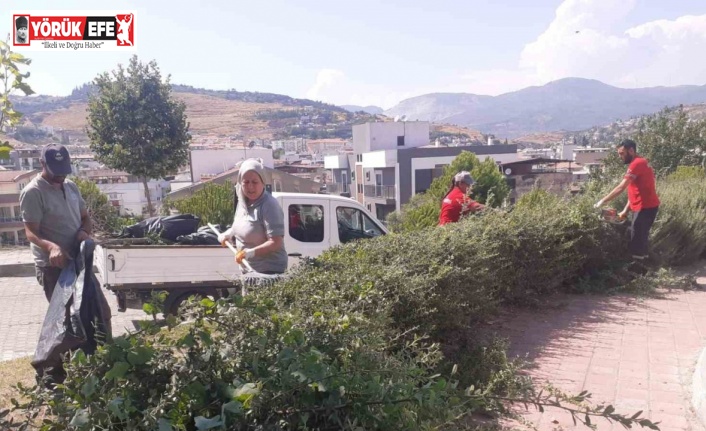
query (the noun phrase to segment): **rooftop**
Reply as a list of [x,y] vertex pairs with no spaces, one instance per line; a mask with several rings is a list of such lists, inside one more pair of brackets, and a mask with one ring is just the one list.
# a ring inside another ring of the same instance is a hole
[[95,170],[91,170],[85,171],[85,176],[90,178],[97,177],[118,177],[131,176],[131,174],[125,172],[108,169],[97,169]]
[[9,183],[18,181],[18,180],[36,175],[39,171],[33,170],[35,171],[0,171],[0,183]]
[[568,163],[575,164],[572,160],[555,159],[547,158],[532,158],[528,159],[525,159],[511,162],[501,163],[502,166],[513,165],[526,165],[547,164],[553,164]]

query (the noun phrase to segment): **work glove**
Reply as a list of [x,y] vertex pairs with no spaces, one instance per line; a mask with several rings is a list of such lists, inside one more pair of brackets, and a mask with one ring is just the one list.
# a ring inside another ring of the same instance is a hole
[[241,264],[244,260],[248,260],[252,259],[255,255],[255,251],[252,249],[243,249],[236,254],[235,259],[236,263]]
[[222,247],[226,247],[226,241],[230,241],[231,239],[230,235],[226,235],[225,233],[220,233],[218,236],[218,241],[221,245]]
[[594,206],[594,208],[598,209],[604,206],[604,204],[605,204],[603,199],[600,199]]

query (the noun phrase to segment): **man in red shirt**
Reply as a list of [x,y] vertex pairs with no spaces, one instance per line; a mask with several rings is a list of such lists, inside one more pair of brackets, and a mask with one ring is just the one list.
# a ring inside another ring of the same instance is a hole
[[459,221],[461,217],[470,213],[482,210],[484,206],[472,200],[468,195],[468,191],[475,182],[468,171],[462,171],[455,175],[452,181],[451,188],[442,201],[441,211],[439,221],[439,227],[449,223],[454,223]]
[[630,165],[621,183],[609,194],[598,202],[594,207],[599,208],[619,195],[623,190],[628,189],[628,202],[623,211],[618,215],[624,219],[630,209],[634,213],[632,222],[629,249],[635,259],[641,260],[648,257],[648,246],[649,232],[655,220],[660,203],[656,192],[654,171],[649,165],[646,159],[638,156],[636,152],[636,143],[628,139],[621,142],[618,146],[618,154],[625,164]]

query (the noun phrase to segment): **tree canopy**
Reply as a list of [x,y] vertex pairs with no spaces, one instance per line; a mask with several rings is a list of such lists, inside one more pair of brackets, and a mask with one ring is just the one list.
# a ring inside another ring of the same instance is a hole
[[174,173],[188,161],[189,136],[184,103],[172,99],[169,78],[164,81],[155,61],[144,64],[133,55],[127,69],[119,65],[116,71],[103,73],[93,80],[96,90],[89,98],[87,132],[91,142],[90,146],[99,161],[111,168],[124,171],[141,178],[145,189],[149,213],[154,215],[147,186],[147,179],[157,179]]

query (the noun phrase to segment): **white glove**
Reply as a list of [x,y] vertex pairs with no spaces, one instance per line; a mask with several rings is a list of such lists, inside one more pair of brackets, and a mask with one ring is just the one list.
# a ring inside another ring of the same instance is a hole
[[226,240],[230,241],[231,239],[230,235],[228,235],[225,233],[220,233],[218,236],[218,241],[221,245],[225,246],[225,242]]
[[594,205],[594,208],[598,209],[604,206],[604,201],[605,200],[601,199]]

